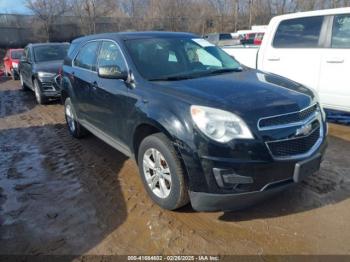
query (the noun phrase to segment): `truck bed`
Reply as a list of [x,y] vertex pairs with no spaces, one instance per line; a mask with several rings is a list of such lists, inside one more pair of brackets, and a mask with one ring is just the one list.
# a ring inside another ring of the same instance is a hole
[[226,46],[222,47],[223,50],[230,55],[234,57],[238,61],[242,64],[248,67],[252,68],[256,68],[257,57],[258,49],[259,51],[259,46],[245,46],[242,45],[238,46]]

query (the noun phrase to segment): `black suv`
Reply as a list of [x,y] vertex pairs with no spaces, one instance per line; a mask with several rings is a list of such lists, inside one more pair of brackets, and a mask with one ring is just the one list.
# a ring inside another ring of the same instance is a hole
[[83,37],[73,41],[64,62],[61,86],[67,124],[70,132],[74,137],[81,138],[87,130],[125,154],[136,160],[143,183],[151,198],[162,207],[171,210],[181,207],[190,201],[194,209],[207,211],[240,209],[272,195],[316,172],[319,168],[326,145],[327,126],[324,113],[312,91],[299,84],[278,76],[243,67],[218,47],[195,35],[186,33],[148,32],[139,33],[112,33]]
[[20,77],[21,85],[24,90],[30,89],[34,91],[36,99],[39,104],[44,104],[51,98],[60,98],[60,90],[55,78],[59,75],[59,70],[62,66],[63,60],[67,53],[69,47],[69,43],[42,43],[40,44],[28,44],[24,50],[24,54],[21,58],[18,69]]

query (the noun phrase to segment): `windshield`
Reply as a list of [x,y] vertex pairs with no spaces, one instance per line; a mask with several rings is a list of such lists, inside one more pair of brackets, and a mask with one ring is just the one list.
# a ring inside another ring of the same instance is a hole
[[69,45],[65,44],[63,45],[46,45],[34,47],[34,58],[36,62],[42,62],[58,60],[63,60],[66,56]]
[[151,39],[135,39],[125,41],[128,50],[137,68],[142,76],[149,80],[178,80],[182,78],[190,78],[233,71],[237,71],[241,69],[240,64],[219,48],[205,40],[198,38],[194,39],[186,38],[153,38]]
[[12,51],[11,52],[11,58],[14,59],[20,59],[23,53],[23,50],[14,50]]

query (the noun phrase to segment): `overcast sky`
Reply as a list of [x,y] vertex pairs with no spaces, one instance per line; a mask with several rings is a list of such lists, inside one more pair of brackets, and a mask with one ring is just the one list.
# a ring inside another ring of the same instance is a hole
[[25,0],[0,0],[0,13],[14,13],[25,14],[29,14],[30,12],[25,6]]

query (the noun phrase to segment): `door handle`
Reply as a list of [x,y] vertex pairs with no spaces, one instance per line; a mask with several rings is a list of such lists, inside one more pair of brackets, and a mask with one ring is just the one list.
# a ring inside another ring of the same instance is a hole
[[98,87],[98,83],[95,81],[91,83],[91,86],[93,90],[96,90]]
[[268,57],[268,61],[280,61],[280,57],[270,57],[269,59]]
[[71,72],[69,75],[69,78],[72,80],[70,81],[74,81],[75,77],[75,72]]
[[334,58],[329,58],[325,61],[328,63],[343,63],[344,61],[344,59],[342,58],[332,57]]

